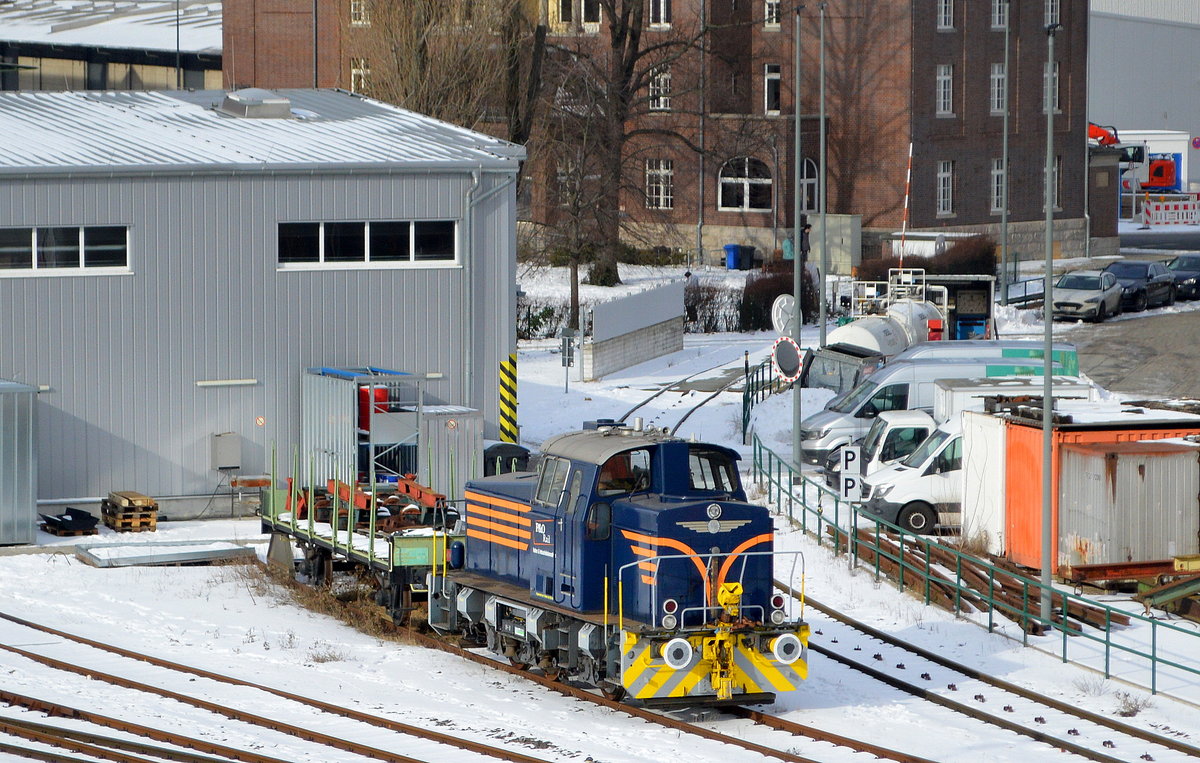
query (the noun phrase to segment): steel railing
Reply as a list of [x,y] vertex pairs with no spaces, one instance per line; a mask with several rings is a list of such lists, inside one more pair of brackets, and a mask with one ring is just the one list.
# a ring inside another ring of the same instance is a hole
[[753,406],[770,395],[789,386],[774,374],[770,356],[754,367],[747,371],[743,388],[742,411],[742,444],[748,444],[747,438],[749,431],[751,413]]
[[[1058,617],[1040,617],[1040,603],[1044,590],[1039,580],[999,567],[954,547],[859,512],[857,504],[844,500],[835,491],[806,477],[797,477],[792,465],[766,447],[756,435],[753,438],[752,479],[767,492],[769,502],[793,523],[815,537],[820,546],[829,541],[837,554],[848,554],[853,566],[869,565],[878,580],[881,574],[881,558],[896,566],[898,588],[904,590],[906,573],[925,580],[923,596],[927,604],[932,598],[931,566],[940,567],[939,584],[953,589],[956,614],[965,614],[960,601],[964,593],[986,604],[988,632],[996,631],[998,615],[1023,627],[1022,644],[1030,645],[1031,629],[1061,636],[1061,649],[1053,649],[1065,661],[1093,667],[1101,652],[1105,679],[1118,674],[1114,668],[1128,668],[1131,663],[1139,671],[1120,670],[1120,679],[1158,693],[1164,668],[1181,672],[1174,677],[1194,681],[1200,676],[1200,665],[1191,656],[1200,653],[1200,632],[1161,621],[1149,615],[1130,613],[1069,591],[1052,588],[1052,601],[1061,604]],[[1072,603],[1100,613],[1105,625],[1091,629],[1073,626],[1065,615]],[[1021,587],[1021,607],[997,598],[998,578],[1015,579]],[[936,549],[954,559],[953,570],[931,561],[925,552],[918,563],[904,550],[908,548]],[[987,576],[987,591],[964,581],[964,566]],[[887,534],[899,537],[899,551],[881,541]],[[1148,647],[1134,635],[1149,627]],[[1130,621],[1130,628],[1114,627],[1114,620]],[[1184,644],[1174,648],[1163,643],[1169,639]],[[868,556],[875,562],[864,562],[861,557]]]

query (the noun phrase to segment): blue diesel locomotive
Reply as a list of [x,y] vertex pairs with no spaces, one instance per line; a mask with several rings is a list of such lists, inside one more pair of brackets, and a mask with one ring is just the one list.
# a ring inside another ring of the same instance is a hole
[[772,577],[777,561],[783,573],[803,574],[800,553],[774,551],[772,519],[765,508],[747,503],[736,469],[737,453],[725,447],[682,440],[663,431],[612,425],[561,435],[544,442],[539,470],[486,477],[467,484],[464,538],[451,546],[449,565],[433,568],[428,579],[429,625],[441,633],[462,633],[485,642],[490,650],[520,664],[536,666],[550,674],[598,686],[607,693],[655,706],[750,704],[774,701],[775,693],[794,690],[807,674],[808,625],[792,613],[791,600],[773,590]]

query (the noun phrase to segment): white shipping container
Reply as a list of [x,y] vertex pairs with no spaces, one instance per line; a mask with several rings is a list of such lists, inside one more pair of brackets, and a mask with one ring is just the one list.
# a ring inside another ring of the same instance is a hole
[[1004,542],[1006,479],[1006,425],[1003,419],[979,412],[968,411],[961,413],[963,433],[962,526],[961,537],[975,548],[985,547],[988,553],[1003,554],[1005,550]]
[[[935,383],[933,411],[934,420],[940,423],[966,409],[982,407],[985,397],[1002,395],[1010,397],[1029,396],[1042,396],[1045,381],[1039,376],[1016,376],[1012,377],[986,377],[971,379],[942,379]],[[1059,399],[1096,400],[1097,388],[1088,382],[1075,377],[1055,375],[1052,380],[1054,398]],[[1019,364],[1021,359],[1008,358],[1011,362]]]
[[1200,552],[1200,445],[1176,440],[1062,446],[1059,491],[1058,565],[1075,565],[1159,560]]

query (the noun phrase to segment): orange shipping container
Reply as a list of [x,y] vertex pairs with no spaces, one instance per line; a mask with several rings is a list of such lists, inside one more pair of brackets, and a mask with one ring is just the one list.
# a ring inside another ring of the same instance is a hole
[[[1040,424],[1009,421],[1006,428],[1005,525],[1006,554],[1010,560],[1027,567],[1042,569],[1042,469],[1043,433]],[[1160,419],[1146,421],[1139,427],[1116,426],[1110,423],[1056,425],[1051,434],[1051,462],[1053,466],[1051,490],[1051,559],[1054,566],[1058,564],[1059,511],[1058,498],[1063,445],[1111,444],[1174,438],[1200,434],[1200,421],[1166,421]]]

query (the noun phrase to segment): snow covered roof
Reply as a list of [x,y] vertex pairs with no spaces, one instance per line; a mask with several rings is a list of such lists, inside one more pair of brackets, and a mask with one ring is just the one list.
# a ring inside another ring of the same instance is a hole
[[165,0],[8,0],[0,3],[0,40],[61,45],[175,51],[177,46],[177,7],[178,11],[178,47],[181,52],[221,54],[222,48],[222,0]]
[[[1131,428],[1200,427],[1200,415],[1181,411],[1148,408],[1124,403],[1114,400],[1093,401],[1069,399],[1055,399],[1054,404],[1055,413],[1070,416],[1070,423],[1055,424],[1055,428],[1112,428],[1116,427]],[[1040,404],[1030,411],[1040,417]],[[1019,413],[1009,418],[1022,418]]]
[[521,146],[341,90],[298,89],[273,91],[251,91],[243,103],[269,103],[278,112],[276,95],[288,99],[291,117],[269,118],[238,117],[220,109],[228,94],[221,91],[22,92],[0,93],[0,134],[7,136],[0,157],[0,174],[115,172],[131,174],[179,171],[277,171],[375,169],[515,169],[525,150]]

